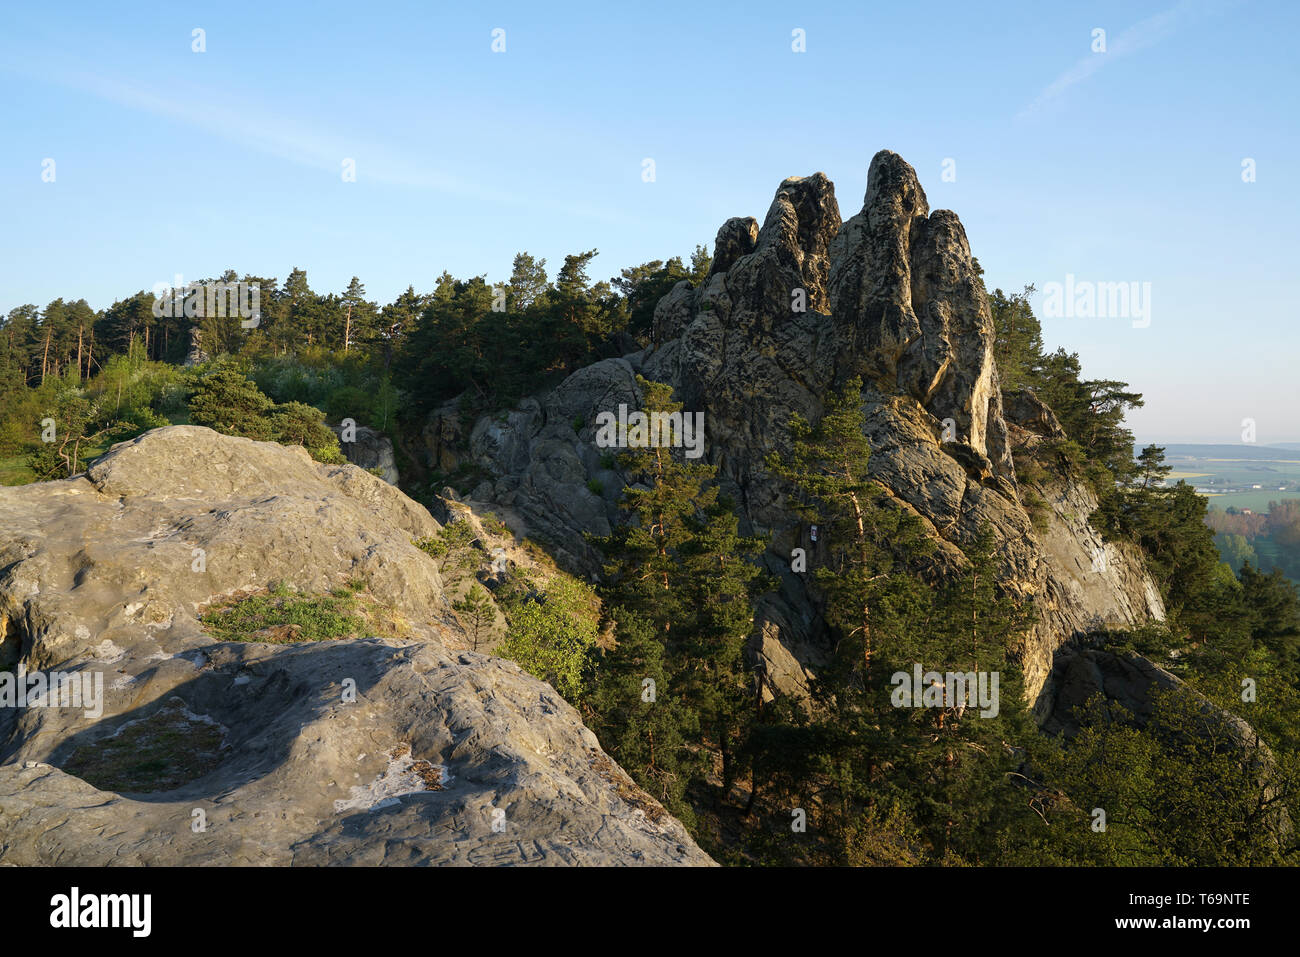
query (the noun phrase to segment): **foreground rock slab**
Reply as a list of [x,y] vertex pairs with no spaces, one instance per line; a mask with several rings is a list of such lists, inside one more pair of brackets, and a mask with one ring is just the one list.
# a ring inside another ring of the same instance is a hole
[[[183,426],[156,430],[112,450],[76,479],[0,490],[0,664],[28,675],[62,673],[103,694],[61,708],[56,697],[0,707],[0,864],[218,864],[711,865],[683,828],[606,756],[573,707],[511,662],[470,652],[447,602],[436,562],[411,544],[440,530],[426,509],[359,467],[315,464],[303,451]],[[383,612],[391,628],[373,637],[284,644],[213,640],[197,617],[208,603],[278,583],[308,594],[352,584]]]

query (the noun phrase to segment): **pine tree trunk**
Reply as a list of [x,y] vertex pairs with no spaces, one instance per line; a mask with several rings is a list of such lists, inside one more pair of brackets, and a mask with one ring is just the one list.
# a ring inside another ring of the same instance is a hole
[[[747,818],[751,813],[756,803],[759,787],[759,778],[758,773],[759,755],[756,751],[751,758],[751,791],[744,810],[744,814]],[[755,704],[755,722],[756,726],[761,720],[762,714],[762,698],[763,682],[761,671],[758,676],[757,689]]]
[[[864,684],[868,678],[871,664],[872,646],[872,640],[870,618],[870,604],[864,600],[862,608],[862,626],[864,649]],[[856,493],[850,493],[849,497],[855,517],[860,562],[865,569],[866,563],[865,536],[865,525],[862,509],[857,497]],[[846,474],[851,474],[848,468],[846,463]]]

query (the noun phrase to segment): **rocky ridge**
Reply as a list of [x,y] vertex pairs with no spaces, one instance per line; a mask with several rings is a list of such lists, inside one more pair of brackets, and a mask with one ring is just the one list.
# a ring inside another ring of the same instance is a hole
[[1087,519],[1096,503],[1089,490],[1074,481],[1056,481],[1032,491],[1047,504],[1045,519],[1035,528],[1012,464],[1013,449],[1051,436],[1056,420],[1032,395],[1017,396],[1014,409],[1005,408],[994,357],[991,312],[960,219],[949,210],[932,211],[913,168],[886,150],[872,160],[862,210],[842,223],[832,183],[821,173],[782,182],[761,226],[754,218],[730,218],[718,231],[710,275],[697,287],[683,280],[661,300],[655,312],[652,344],[646,349],[579,369],[551,392],[524,401],[506,415],[479,419],[469,437],[470,457],[493,477],[475,488],[473,497],[510,509],[573,570],[594,576],[600,565],[583,535],[608,535],[625,482],[594,443],[596,414],[641,402],[636,375],[671,384],[686,410],[705,412],[707,460],[718,467],[724,488],[737,502],[744,532],[772,536],[764,562],[781,586],[759,606],[753,645],[779,691],[799,694],[824,654],[823,628],[803,577],[789,571],[791,548],[818,549],[786,506],[786,489],[763,465],[769,451],[786,448],[792,412],[814,421],[821,412],[821,397],[852,374],[862,376],[872,473],[900,505],[925,521],[936,545],[935,574],[952,574],[965,565],[960,548],[987,522],[996,538],[1002,588],[1034,602],[1040,618],[1020,651],[1029,695],[1041,720],[1054,711],[1053,662],[1087,631],[1131,626],[1164,618],[1161,598],[1135,549],[1104,544]]

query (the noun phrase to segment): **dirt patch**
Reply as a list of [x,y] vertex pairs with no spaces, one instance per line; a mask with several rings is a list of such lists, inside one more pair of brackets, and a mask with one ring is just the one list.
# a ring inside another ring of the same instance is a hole
[[227,755],[222,726],[204,716],[191,713],[179,697],[168,698],[152,715],[122,724],[114,734],[92,743],[78,746],[61,765],[62,770],[83,780],[100,790],[122,793],[150,793],[174,790],[213,771]]

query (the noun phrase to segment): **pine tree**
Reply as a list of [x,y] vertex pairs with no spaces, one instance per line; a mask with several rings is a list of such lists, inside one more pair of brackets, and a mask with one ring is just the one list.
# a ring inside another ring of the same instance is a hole
[[453,603],[452,607],[462,622],[470,636],[473,650],[478,651],[481,640],[487,636],[495,617],[494,606],[483,588],[474,582],[462,598]]
[[381,312],[381,320],[382,334],[389,339],[397,340],[414,328],[421,314],[428,304],[428,296],[416,293],[413,286],[408,286],[393,302],[384,306]]
[[1172,470],[1172,466],[1164,465],[1164,458],[1165,448],[1153,445],[1148,445],[1143,449],[1138,458],[1138,469],[1137,478],[1144,489],[1161,487],[1166,477]]
[[690,616],[677,629],[677,653],[688,664],[683,671],[683,691],[698,712],[721,759],[722,795],[725,799],[741,770],[737,761],[743,754],[753,716],[754,683],[744,657],[746,643],[753,630],[753,602],[757,594],[770,584],[755,563],[765,544],[760,538],[740,536],[733,501],[720,495],[688,522],[691,534],[678,548],[678,559],[683,569],[682,586]]
[[606,340],[617,329],[612,313],[614,296],[610,284],[605,282],[592,284],[587,270],[598,251],[594,249],[579,254],[567,255],[563,266],[558,272],[554,287],[547,296],[547,306],[543,318],[542,328],[550,355],[554,357],[559,371],[570,372],[598,345]]
[[305,270],[293,267],[277,299],[277,315],[273,330],[276,341],[285,349],[318,341],[322,330],[317,325],[314,313],[315,295],[310,288]]
[[541,299],[549,287],[545,266],[546,259],[536,259],[526,252],[520,252],[514,257],[511,278],[508,285],[508,309],[512,312],[519,312],[528,308]]
[[[746,738],[751,716],[752,679],[744,661],[744,648],[753,626],[753,598],[764,584],[755,561],[764,543],[740,535],[733,502],[718,494],[715,466],[688,463],[667,447],[632,448],[622,458],[622,467],[631,480],[646,487],[628,489],[622,502],[630,520],[598,543],[606,557],[606,599],[650,626],[664,645],[672,697],[689,715],[678,726],[696,728],[699,744],[719,754],[723,767],[723,800],[740,771],[738,760],[746,751]],[[668,386],[638,378],[646,416],[681,412]]]
[[193,424],[209,427],[219,432],[265,441],[273,439],[275,432],[270,416],[274,403],[250,380],[233,365],[219,364],[200,380],[190,401],[190,420]]
[[39,308],[32,304],[26,304],[10,311],[0,323],[0,354],[4,355],[0,363],[11,371],[10,375],[25,388],[33,379],[32,363],[35,352],[35,344],[39,337]]
[[[620,276],[613,280],[613,284],[625,298],[627,309],[626,329],[634,337],[645,337],[650,333],[655,309],[659,301],[679,282],[685,279],[699,281],[694,274],[686,269],[680,257],[674,257],[666,262],[656,260],[621,270]],[[706,253],[701,259],[702,249],[698,248],[692,262],[701,280],[707,271],[709,261]]]
[[[995,541],[991,528],[985,524],[963,548],[967,564],[963,573],[930,591],[926,615],[911,632],[910,661],[899,661],[900,671],[911,671],[912,662],[921,663],[925,671],[943,675],[945,697],[940,706],[909,710],[891,709],[890,722],[895,738],[892,782],[912,822],[940,860],[947,856],[973,863],[983,862],[1030,822],[1012,778],[1023,759],[1004,742],[1032,742],[1040,735],[1024,703],[1023,680],[1013,658],[1034,620],[1032,605],[999,591]],[[978,696],[990,692],[990,705]]]
[[1001,386],[1005,390],[1014,390],[1033,383],[1033,368],[1041,361],[1043,346],[1040,323],[1032,311],[1032,298],[1035,292],[1034,285],[1026,285],[1022,292],[1006,295],[999,287],[988,296],[994,330],[994,358]]
[[705,772],[703,751],[689,748],[687,742],[699,737],[699,716],[675,690],[672,667],[657,627],[618,606],[610,611],[617,645],[595,659],[591,696],[583,703],[587,721],[596,733],[605,751],[672,814],[690,825],[694,814],[684,797],[689,783]]
[[689,277],[694,284],[698,286],[707,277],[712,265],[712,258],[708,251],[707,245],[697,245],[692,253],[690,267],[690,273]]
[[[628,487],[621,505],[629,518],[608,537],[595,542],[609,560],[605,568],[609,598],[656,627],[666,639],[675,622],[686,621],[692,612],[682,582],[686,570],[678,558],[681,547],[694,537],[696,513],[715,504],[718,490],[708,484],[717,470],[705,464],[690,464],[667,447],[631,448],[621,456],[621,467],[631,482],[645,487]],[[643,395],[642,411],[647,415],[680,413],[682,405],[672,400],[671,386],[636,378]]]

